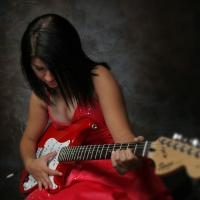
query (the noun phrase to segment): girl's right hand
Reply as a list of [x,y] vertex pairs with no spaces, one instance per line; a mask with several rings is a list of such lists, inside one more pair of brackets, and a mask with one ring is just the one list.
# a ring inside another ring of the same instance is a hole
[[29,159],[26,163],[25,167],[28,172],[33,176],[38,183],[38,187],[41,191],[43,186],[46,189],[52,189],[53,186],[51,180],[50,182],[49,175],[63,176],[62,175],[62,173],[51,169],[47,166],[48,161],[53,157],[56,155],[56,151],[52,151],[54,152],[49,153],[44,156],[41,157],[37,159]]

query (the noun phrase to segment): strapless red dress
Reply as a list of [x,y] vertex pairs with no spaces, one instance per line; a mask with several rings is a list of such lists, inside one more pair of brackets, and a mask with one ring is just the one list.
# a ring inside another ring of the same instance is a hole
[[[119,175],[113,167],[111,163],[110,159],[106,160],[82,161],[76,162],[71,168],[66,181],[67,188],[53,195],[44,189],[41,192],[37,189],[35,190],[27,196],[26,200],[75,200],[172,200],[171,194],[158,176],[154,174],[154,168],[150,165],[152,161],[144,157],[142,166],[135,170],[129,172],[124,175]],[[98,128],[87,136],[84,141],[84,144],[91,144],[89,145],[100,144],[113,143],[112,137],[107,127],[98,101],[94,101],[94,107],[88,106],[85,108],[78,106],[75,110],[71,123],[71,124],[65,124],[55,121],[52,116],[48,106],[49,117],[53,125],[58,129],[63,129],[69,126],[78,120],[85,117],[92,119]]]

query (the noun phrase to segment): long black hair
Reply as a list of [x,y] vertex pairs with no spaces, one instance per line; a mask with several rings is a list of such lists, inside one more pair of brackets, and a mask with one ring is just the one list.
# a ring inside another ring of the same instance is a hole
[[33,20],[28,26],[22,38],[21,45],[21,66],[23,74],[28,81],[31,88],[38,98],[48,104],[52,104],[49,98],[48,93],[52,95],[54,94],[54,90],[50,88],[36,76],[31,66],[31,59],[34,57],[38,57],[50,71],[56,80],[59,88],[67,106],[70,104],[74,105],[73,103],[73,99],[80,103],[86,105],[88,102],[92,104],[92,99],[94,90],[94,86],[92,80],[92,76],[97,75],[91,72],[98,65],[102,65],[108,69],[110,67],[105,63],[98,63],[91,60],[83,51],[79,35],[74,27],[67,19],[55,14],[45,14]]

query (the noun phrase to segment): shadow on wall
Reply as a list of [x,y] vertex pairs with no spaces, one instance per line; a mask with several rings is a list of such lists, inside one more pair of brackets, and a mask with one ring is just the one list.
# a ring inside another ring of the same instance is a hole
[[[1,27],[0,38],[0,106],[1,110],[0,119],[1,130],[0,139],[0,181],[1,199],[24,199],[24,195],[19,192],[19,174],[10,179],[5,179],[6,175],[18,170],[23,166],[19,153],[19,142],[26,124],[30,91],[21,73],[20,66],[20,43],[21,37],[28,23],[38,15],[53,12],[67,17],[79,31],[85,52],[94,60],[108,62],[123,91],[132,128],[136,135],[144,135],[147,140],[153,141],[163,135],[169,137],[175,132],[180,132],[191,138],[200,138],[199,131],[200,127],[199,122],[199,88],[200,84],[199,53],[199,37],[200,29],[198,24],[200,15],[199,10],[200,2],[195,0],[189,1],[185,0],[179,1],[138,1],[126,0],[122,1],[114,0],[107,1],[103,0],[96,1],[88,0],[83,1],[79,0],[47,0],[19,1],[10,0],[0,2],[0,23]],[[198,192],[199,184],[188,177],[184,170],[163,179],[172,192],[176,200],[195,200],[200,198]]]

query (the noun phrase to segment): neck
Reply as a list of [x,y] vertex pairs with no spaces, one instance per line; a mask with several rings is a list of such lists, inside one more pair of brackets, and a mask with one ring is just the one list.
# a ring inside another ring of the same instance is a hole
[[114,151],[118,149],[122,149],[124,150],[128,148],[132,149],[133,153],[137,156],[139,157],[143,156],[147,156],[150,148],[150,143],[146,141],[147,142],[135,143],[118,143],[114,144],[94,145],[76,146],[72,146],[70,148],[69,146],[61,148],[61,150],[58,156],[58,161],[61,162],[71,161],[82,160],[88,160],[107,159],[111,157],[112,150],[113,151]]

